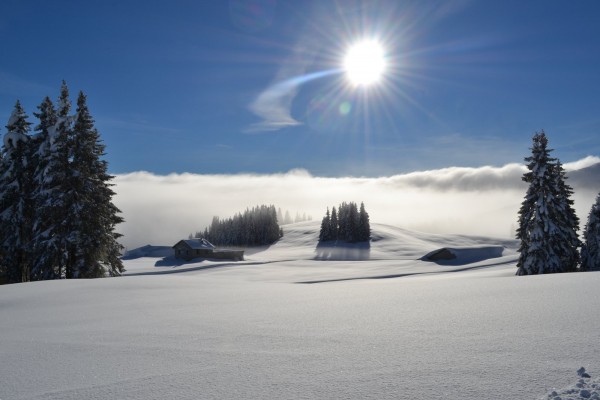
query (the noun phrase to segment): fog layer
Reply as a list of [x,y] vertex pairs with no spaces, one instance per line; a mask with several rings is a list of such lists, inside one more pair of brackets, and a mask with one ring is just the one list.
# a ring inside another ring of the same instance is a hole
[[[526,169],[523,165],[511,164],[501,167],[461,168],[457,167],[377,178],[331,178],[315,177],[303,170],[294,170],[283,174],[261,175],[243,174],[227,175],[174,174],[162,176],[146,172],[137,172],[115,176],[115,203],[122,211],[126,222],[118,226],[118,231],[124,235],[121,242],[129,249],[147,244],[170,245],[209,224],[213,216],[228,217],[249,207],[261,204],[272,204],[294,214],[298,212],[313,216],[313,220],[320,220],[327,208],[345,201],[364,202],[372,221],[433,233],[456,233],[495,236],[505,238],[513,236],[519,207],[527,187],[520,178]],[[600,188],[593,164],[600,160],[594,156],[566,165],[567,169],[585,175],[588,168],[591,178],[572,182],[586,182],[583,186],[575,186],[575,207],[583,225]]]

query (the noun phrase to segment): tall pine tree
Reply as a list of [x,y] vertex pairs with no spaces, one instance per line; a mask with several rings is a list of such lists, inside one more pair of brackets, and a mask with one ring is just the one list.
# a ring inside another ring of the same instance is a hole
[[27,116],[18,100],[6,126],[7,131],[4,137],[2,164],[0,171],[0,243],[4,268],[9,282],[24,282],[31,280],[31,255],[32,235],[34,220],[33,189],[33,171],[31,138],[29,134],[31,123],[27,121]]
[[73,277],[66,274],[68,236],[71,228],[71,219],[68,213],[68,205],[72,202],[73,194],[69,184],[71,151],[73,141],[72,136],[73,117],[70,115],[71,105],[68,88],[63,80],[57,106],[56,113],[48,123],[48,137],[42,147],[44,151],[41,157],[38,178],[40,184],[38,200],[40,204],[38,210],[39,216],[36,231],[36,242],[37,266],[43,279]]
[[554,182],[553,190],[553,194],[557,201],[558,205],[553,216],[552,216],[558,229],[558,234],[553,237],[555,246],[561,259],[561,265],[564,272],[575,272],[580,262],[580,255],[578,249],[582,244],[577,233],[579,229],[579,219],[576,215],[574,208],[574,201],[570,198],[573,194],[573,189],[565,182],[568,178],[561,163],[558,159],[552,170]]
[[517,275],[527,275],[573,271],[576,267],[578,261],[576,251],[579,242],[575,234],[578,222],[574,213],[571,199],[572,189],[564,182],[565,176],[561,164],[554,158],[550,157],[551,150],[547,148],[548,142],[545,133],[541,131],[533,136],[532,153],[530,157],[525,158],[529,172],[525,173],[522,179],[529,184],[527,192],[519,212],[519,227],[517,231],[517,237],[520,241],[518,267]]
[[331,240],[336,240],[338,239],[338,235],[339,223],[337,213],[335,206],[332,207],[330,222],[330,232]]
[[361,202],[359,213],[358,232],[358,236],[357,241],[370,241],[370,227],[369,214],[367,213],[363,202]]
[[331,232],[331,222],[329,210],[327,207],[326,215],[323,217],[320,229],[319,237],[319,241],[321,242],[333,240],[333,238]]
[[584,243],[581,252],[581,270],[586,271],[600,271],[600,194],[599,194],[594,205],[592,207],[589,214],[587,223],[584,232]]
[[46,180],[48,176],[47,172],[50,161],[52,149],[52,136],[55,130],[55,126],[57,122],[57,114],[53,104],[49,97],[46,97],[38,107],[39,112],[33,114],[39,119],[39,123],[35,128],[34,142],[35,156],[34,182],[35,186],[34,195],[34,203],[37,211],[33,232],[33,257],[32,280],[39,280],[52,279],[56,277],[55,262],[50,262],[48,258],[57,257],[56,251],[47,252],[49,249],[42,244],[46,237],[46,230],[49,226],[45,212],[48,209],[47,204],[49,197],[46,191],[47,187]]
[[90,278],[104,276],[107,271],[110,276],[120,275],[123,270],[123,266],[119,256],[122,248],[116,240],[122,235],[115,232],[115,226],[124,220],[117,214],[121,212],[112,204],[113,191],[110,182],[113,178],[107,171],[107,162],[103,159],[105,147],[101,142],[88,108],[86,96],[80,91],[77,101],[77,110],[72,131],[73,135],[72,159],[69,171],[69,185],[73,193],[69,209],[72,222],[68,237],[68,248],[67,271],[73,278]]

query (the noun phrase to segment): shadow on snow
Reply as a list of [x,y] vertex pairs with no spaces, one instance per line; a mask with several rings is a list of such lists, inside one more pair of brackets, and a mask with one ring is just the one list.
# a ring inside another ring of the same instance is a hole
[[353,243],[349,243],[341,241],[328,241],[326,242],[319,242],[315,250],[316,253],[315,260],[347,261],[361,261],[370,259],[370,242],[368,241]]

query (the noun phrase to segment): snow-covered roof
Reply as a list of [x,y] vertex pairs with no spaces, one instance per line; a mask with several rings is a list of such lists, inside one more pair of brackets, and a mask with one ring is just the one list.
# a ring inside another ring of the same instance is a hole
[[196,239],[192,239],[182,240],[177,243],[174,247],[178,245],[178,244],[182,242],[184,243],[192,249],[215,249],[216,247],[211,243],[207,240],[203,238],[198,238]]

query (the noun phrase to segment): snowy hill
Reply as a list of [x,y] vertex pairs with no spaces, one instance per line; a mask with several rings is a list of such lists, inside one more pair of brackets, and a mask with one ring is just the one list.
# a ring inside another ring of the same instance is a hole
[[[269,398],[428,399],[522,399],[551,398],[552,392],[578,398],[593,394],[600,370],[597,341],[600,323],[594,311],[600,309],[600,273],[586,273],[515,277],[515,242],[458,235],[431,235],[373,223],[373,240],[368,248],[363,244],[336,246],[325,261],[322,247],[316,248],[317,223],[300,223],[285,227],[285,237],[273,246],[248,251],[244,262],[226,263],[203,261],[180,264],[167,257],[141,257],[124,261],[130,276],[95,280],[52,281],[0,286],[0,361],[0,399],[67,399],[100,398],[140,399]],[[420,260],[423,256],[444,248],[456,258],[438,262]],[[581,385],[575,372],[583,365],[592,378]]]
[[[383,275],[448,271],[456,269],[462,269],[466,266],[479,267],[485,266],[488,259],[495,259],[490,264],[515,262],[517,241],[512,240],[460,235],[439,235],[417,232],[381,224],[372,224],[372,241],[368,243],[339,243],[329,242],[318,245],[319,222],[314,221],[284,225],[284,237],[271,246],[246,249],[245,261],[236,263],[200,260],[185,262],[170,257],[154,259],[145,252],[137,252],[143,257],[136,260],[128,260],[126,264],[127,274],[137,274],[172,273],[197,271],[225,266],[229,269],[246,265],[264,265],[259,271],[265,275],[264,279],[270,280],[280,276],[280,268],[269,268],[271,264],[283,262],[295,264],[311,268],[309,275],[302,270],[296,271],[311,278],[334,279],[355,278],[372,272]],[[458,256],[453,260],[435,263],[423,262],[416,262],[429,253],[450,246]],[[282,279],[289,278],[286,274]]]

